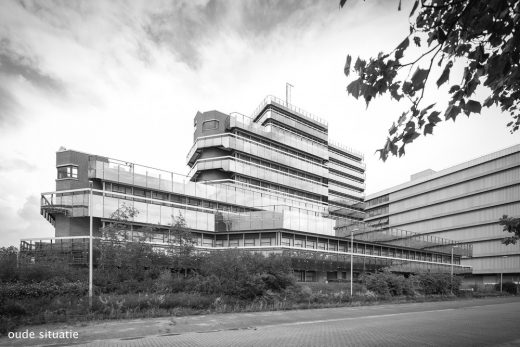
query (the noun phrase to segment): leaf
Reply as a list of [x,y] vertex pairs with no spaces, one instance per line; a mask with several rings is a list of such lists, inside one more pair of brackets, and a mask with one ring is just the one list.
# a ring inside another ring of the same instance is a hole
[[422,110],[420,113],[420,115],[421,117],[425,115],[427,111],[431,109],[434,105],[435,106],[436,103],[434,103],[430,105],[423,109]]
[[407,36],[397,47],[395,50],[395,56],[396,60],[398,60],[403,57],[404,51],[409,45],[409,39]]
[[393,83],[389,88],[391,96],[392,97],[398,101],[404,96],[398,92],[399,88],[399,84],[397,83]]
[[395,124],[395,122],[394,122],[389,130],[389,135],[393,135],[397,130],[397,128]]
[[428,117],[428,121],[431,123],[435,124],[441,121],[441,118],[439,117],[440,113],[439,111],[433,111]]
[[453,66],[453,62],[451,61],[449,61],[446,65],[440,77],[437,81],[436,83],[438,87],[438,88],[448,80],[451,68]]
[[397,46],[396,50],[405,50],[409,45],[409,38],[407,37]]
[[460,112],[461,110],[459,106],[454,105],[450,105],[447,109],[445,113],[445,119],[448,120],[451,118],[452,118],[454,122],[457,116]]
[[360,79],[353,81],[347,86],[347,92],[353,96],[357,99],[359,98],[360,92]]
[[346,61],[345,65],[344,70],[345,75],[348,77],[350,73],[350,69],[352,58],[350,55],[347,55]]
[[480,113],[481,111],[482,106],[481,106],[480,102],[474,100],[470,100],[466,102],[465,107],[465,111],[467,111],[469,113]]
[[419,133],[414,130],[411,130],[403,136],[403,143],[406,144],[413,142],[414,140],[420,136],[420,133]]
[[397,155],[397,151],[398,149],[397,145],[388,139],[387,138],[387,142],[384,149],[387,153],[389,152],[393,154],[393,155]]
[[398,124],[399,126],[402,125],[402,124],[406,119],[407,112],[404,112],[400,117],[398,121]]
[[404,143],[399,149],[399,157],[403,156],[405,153],[404,146],[405,148]]
[[355,63],[354,68],[359,74],[362,74],[364,70],[366,63],[367,62],[363,60],[358,57]]
[[379,149],[375,151],[375,153],[379,152],[380,156],[380,158],[384,163],[387,160],[388,156],[388,152],[387,152],[383,149]]
[[413,15],[415,12],[419,4],[419,0],[416,0],[410,13],[409,17],[413,16]]
[[420,47],[420,37],[415,36],[413,39],[416,46],[419,47]]
[[436,124],[430,123],[425,125],[423,133],[425,135],[434,133],[433,132],[433,128],[435,125]]
[[485,99],[483,106],[488,107],[492,106],[494,101],[492,96],[489,96],[489,97]]
[[460,86],[458,85],[454,85],[449,89],[449,93],[451,94],[455,92],[456,91],[460,90]]
[[424,85],[428,76],[428,74],[429,70],[418,68],[412,77],[411,80],[414,90],[419,90],[424,88]]
[[413,93],[412,83],[408,81],[404,81],[402,89],[403,93],[410,95],[414,94]]

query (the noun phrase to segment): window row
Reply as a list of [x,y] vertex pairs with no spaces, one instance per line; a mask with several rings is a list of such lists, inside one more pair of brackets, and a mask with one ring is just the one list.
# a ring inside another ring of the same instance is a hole
[[306,154],[300,151],[297,151],[287,147],[288,146],[279,145],[260,137],[254,136],[240,130],[235,130],[235,134],[243,138],[251,140],[269,147],[298,157],[318,164],[323,165],[323,160]]
[[268,161],[260,159],[241,153],[235,153],[235,158],[258,165],[285,173],[286,173],[319,183],[325,183],[323,178],[318,176],[312,175],[281,165]]
[[[362,163],[362,160],[346,153],[335,149],[336,148],[330,147],[329,148],[329,152],[331,152],[337,155],[348,159],[357,162]],[[359,168],[358,169],[359,171]]]
[[333,158],[329,158],[329,161],[332,162],[337,165],[342,166],[349,169],[356,171],[360,173],[364,173],[364,169],[350,164],[339,161]]
[[338,186],[346,188],[362,193],[365,191],[363,190],[365,189],[354,186],[348,184],[343,182],[338,181],[331,179],[329,179],[329,183],[332,183]]
[[194,206],[211,209],[216,209],[224,211],[237,212],[244,212],[254,210],[234,205],[225,204],[218,202],[205,200],[196,198],[156,191],[143,189],[114,183],[105,182],[105,191],[110,191],[125,194],[138,196],[160,200],[168,201],[180,204]]
[[296,196],[318,201],[321,201],[321,196],[297,190],[283,186],[258,180],[253,178],[250,178],[239,175],[235,175],[235,179],[236,181],[257,187],[261,189],[270,190],[282,193]]
[[373,199],[372,199],[367,202],[368,206],[372,206],[377,205],[386,202],[390,201],[389,200],[389,195],[387,194],[380,197]]
[[381,207],[367,211],[368,218],[369,217],[371,217],[381,215],[388,214],[389,210],[389,207],[387,206],[383,206]]

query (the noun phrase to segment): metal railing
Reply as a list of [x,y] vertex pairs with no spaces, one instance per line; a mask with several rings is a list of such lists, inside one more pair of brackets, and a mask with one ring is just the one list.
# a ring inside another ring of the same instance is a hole
[[315,115],[296,106],[286,102],[279,98],[271,95],[268,95],[252,113],[252,117],[255,118],[264,107],[269,104],[275,103],[292,111],[313,121],[321,124],[328,127],[328,122],[325,120]]

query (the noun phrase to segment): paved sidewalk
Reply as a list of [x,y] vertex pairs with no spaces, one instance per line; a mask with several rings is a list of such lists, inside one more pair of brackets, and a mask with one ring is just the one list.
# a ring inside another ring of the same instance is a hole
[[[450,341],[459,341],[449,333],[463,333],[467,327],[468,340],[474,335],[474,342],[482,341],[484,346],[486,335],[496,344],[505,343],[520,346],[520,329],[518,325],[520,318],[520,297],[497,298],[419,303],[393,304],[325,309],[207,315],[195,316],[109,321],[101,321],[70,325],[57,324],[22,328],[34,333],[36,337],[45,332],[70,331],[78,333],[78,339],[9,339],[5,337],[0,340],[0,346],[61,345],[78,344],[97,345],[146,346],[177,345],[195,346],[216,345],[276,345],[313,346],[326,344],[340,346],[361,344],[375,345],[382,344],[398,334],[395,342],[400,345],[424,344],[423,337],[430,341],[436,337],[442,345],[450,345]],[[415,332],[422,331],[424,336],[417,339],[408,335],[416,323]],[[509,321],[515,326],[517,331],[508,331]],[[475,319],[475,326],[466,323]],[[443,336],[450,336],[450,340],[444,340]]]

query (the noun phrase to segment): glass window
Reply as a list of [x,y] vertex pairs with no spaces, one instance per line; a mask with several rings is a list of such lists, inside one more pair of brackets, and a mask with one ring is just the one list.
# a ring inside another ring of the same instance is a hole
[[219,124],[218,120],[207,120],[209,121],[204,121],[202,125],[202,131],[210,130],[219,128]]
[[65,179],[70,178],[77,179],[78,177],[78,167],[73,165],[68,165],[70,166],[61,166],[57,168],[58,179]]

